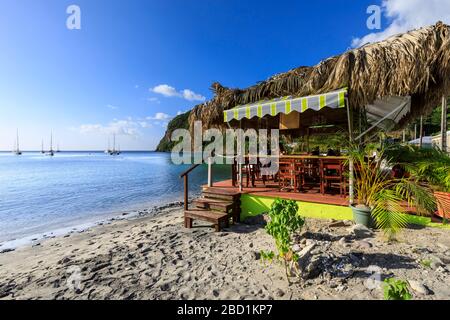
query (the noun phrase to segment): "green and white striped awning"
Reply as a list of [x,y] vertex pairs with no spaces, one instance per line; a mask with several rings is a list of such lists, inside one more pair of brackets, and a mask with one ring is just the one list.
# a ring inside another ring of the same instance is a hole
[[234,119],[239,120],[246,118],[250,119],[254,117],[262,118],[267,115],[274,116],[280,113],[288,114],[294,111],[301,113],[309,109],[318,111],[326,107],[333,108],[335,109],[345,107],[345,99],[347,91],[347,87],[339,90],[323,94],[304,97],[285,97],[243,105],[224,111],[224,122],[228,122]]

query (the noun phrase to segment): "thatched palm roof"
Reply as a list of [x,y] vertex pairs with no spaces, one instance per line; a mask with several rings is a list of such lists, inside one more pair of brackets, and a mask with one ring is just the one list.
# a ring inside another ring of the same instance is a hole
[[289,95],[296,96],[303,96],[323,93],[344,87],[348,87],[348,94],[350,106],[356,108],[372,103],[378,98],[390,96],[411,96],[411,112],[401,121],[404,123],[413,118],[430,113],[433,108],[439,104],[442,95],[450,95],[450,27],[439,21],[434,25],[391,37],[383,41],[363,46],[325,60],[313,67],[301,67],[279,74],[246,89],[230,89],[222,86],[218,83],[212,84],[212,89],[215,95],[211,100],[194,108],[191,113],[189,120],[191,125],[195,120],[202,120],[204,127],[221,127],[223,123],[223,111],[238,105]]

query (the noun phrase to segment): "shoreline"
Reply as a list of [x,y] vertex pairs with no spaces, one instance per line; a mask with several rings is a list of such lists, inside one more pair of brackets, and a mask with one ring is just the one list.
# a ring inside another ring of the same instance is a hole
[[[169,208],[181,207],[184,203],[180,201],[172,201],[159,205],[147,206],[143,203],[141,208],[137,208],[134,206],[128,210],[119,210],[112,212],[105,217],[95,221],[84,223],[80,222],[69,226],[55,229],[53,228],[45,232],[38,233],[0,242],[0,254],[14,251],[20,248],[28,246],[39,246],[41,242],[50,239],[52,239],[78,233],[82,233],[88,230],[96,227],[110,224],[116,221],[129,220],[136,219],[142,217],[151,217]],[[191,196],[190,202],[194,196]]]

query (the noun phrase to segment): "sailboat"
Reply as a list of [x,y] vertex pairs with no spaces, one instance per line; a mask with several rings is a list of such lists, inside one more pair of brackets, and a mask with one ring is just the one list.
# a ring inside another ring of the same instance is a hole
[[50,144],[50,150],[45,154],[48,156],[54,156],[54,152],[52,148],[52,133],[51,131]]
[[45,153],[44,148],[44,143],[42,138],[41,145],[41,154],[44,154]]
[[15,149],[13,151],[14,154],[17,155],[21,155],[22,153],[19,148],[19,139],[18,130],[17,128],[16,137],[16,142]]
[[116,136],[114,133],[113,138],[113,148],[114,149],[110,150],[109,154],[115,156],[115,155],[119,155],[120,154],[115,148]]
[[59,153],[60,151],[59,144],[58,142],[56,152]]
[[106,154],[110,154],[111,150],[110,149],[110,139],[108,136],[108,146],[106,150],[103,152]]

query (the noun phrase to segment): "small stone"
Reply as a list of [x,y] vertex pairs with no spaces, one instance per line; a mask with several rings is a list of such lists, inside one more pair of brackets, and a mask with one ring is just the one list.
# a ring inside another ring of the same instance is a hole
[[431,262],[430,267],[434,270],[438,269],[440,267],[444,267],[445,265],[441,259],[439,257],[435,256],[431,256],[430,258]]
[[260,260],[261,256],[260,252],[254,251],[253,254],[253,259],[256,260]]
[[300,245],[296,244],[294,244],[292,248],[293,251],[296,252],[300,251],[301,249]]
[[281,289],[277,289],[275,293],[277,297],[283,297],[285,294],[285,292]]
[[444,264],[442,262],[436,261],[432,261],[430,265],[431,269],[436,270],[439,268],[444,267]]
[[409,285],[410,285],[411,289],[418,293],[423,295],[427,295],[429,294],[429,290],[421,283],[417,281],[412,280],[408,281]]
[[346,227],[348,225],[343,221],[336,221],[338,222],[333,222],[329,224],[329,227],[332,228],[342,227]]
[[70,262],[70,258],[69,257],[65,257],[59,261],[58,260],[58,264],[68,264],[66,263]]
[[338,292],[341,292],[347,289],[347,287],[343,285],[338,285],[340,286],[337,286],[335,290]]
[[361,239],[371,237],[373,236],[373,232],[369,229],[363,225],[359,224],[353,226],[348,229],[349,234],[354,235],[356,238]]
[[447,271],[444,267],[440,266],[435,270],[438,272],[442,273],[446,273]]
[[373,245],[370,242],[366,241],[358,241],[357,244],[358,247],[364,249],[368,249],[372,248]]
[[343,238],[340,238],[338,242],[340,246],[341,245],[343,247],[349,247],[350,245],[347,241],[345,237],[341,237]]

